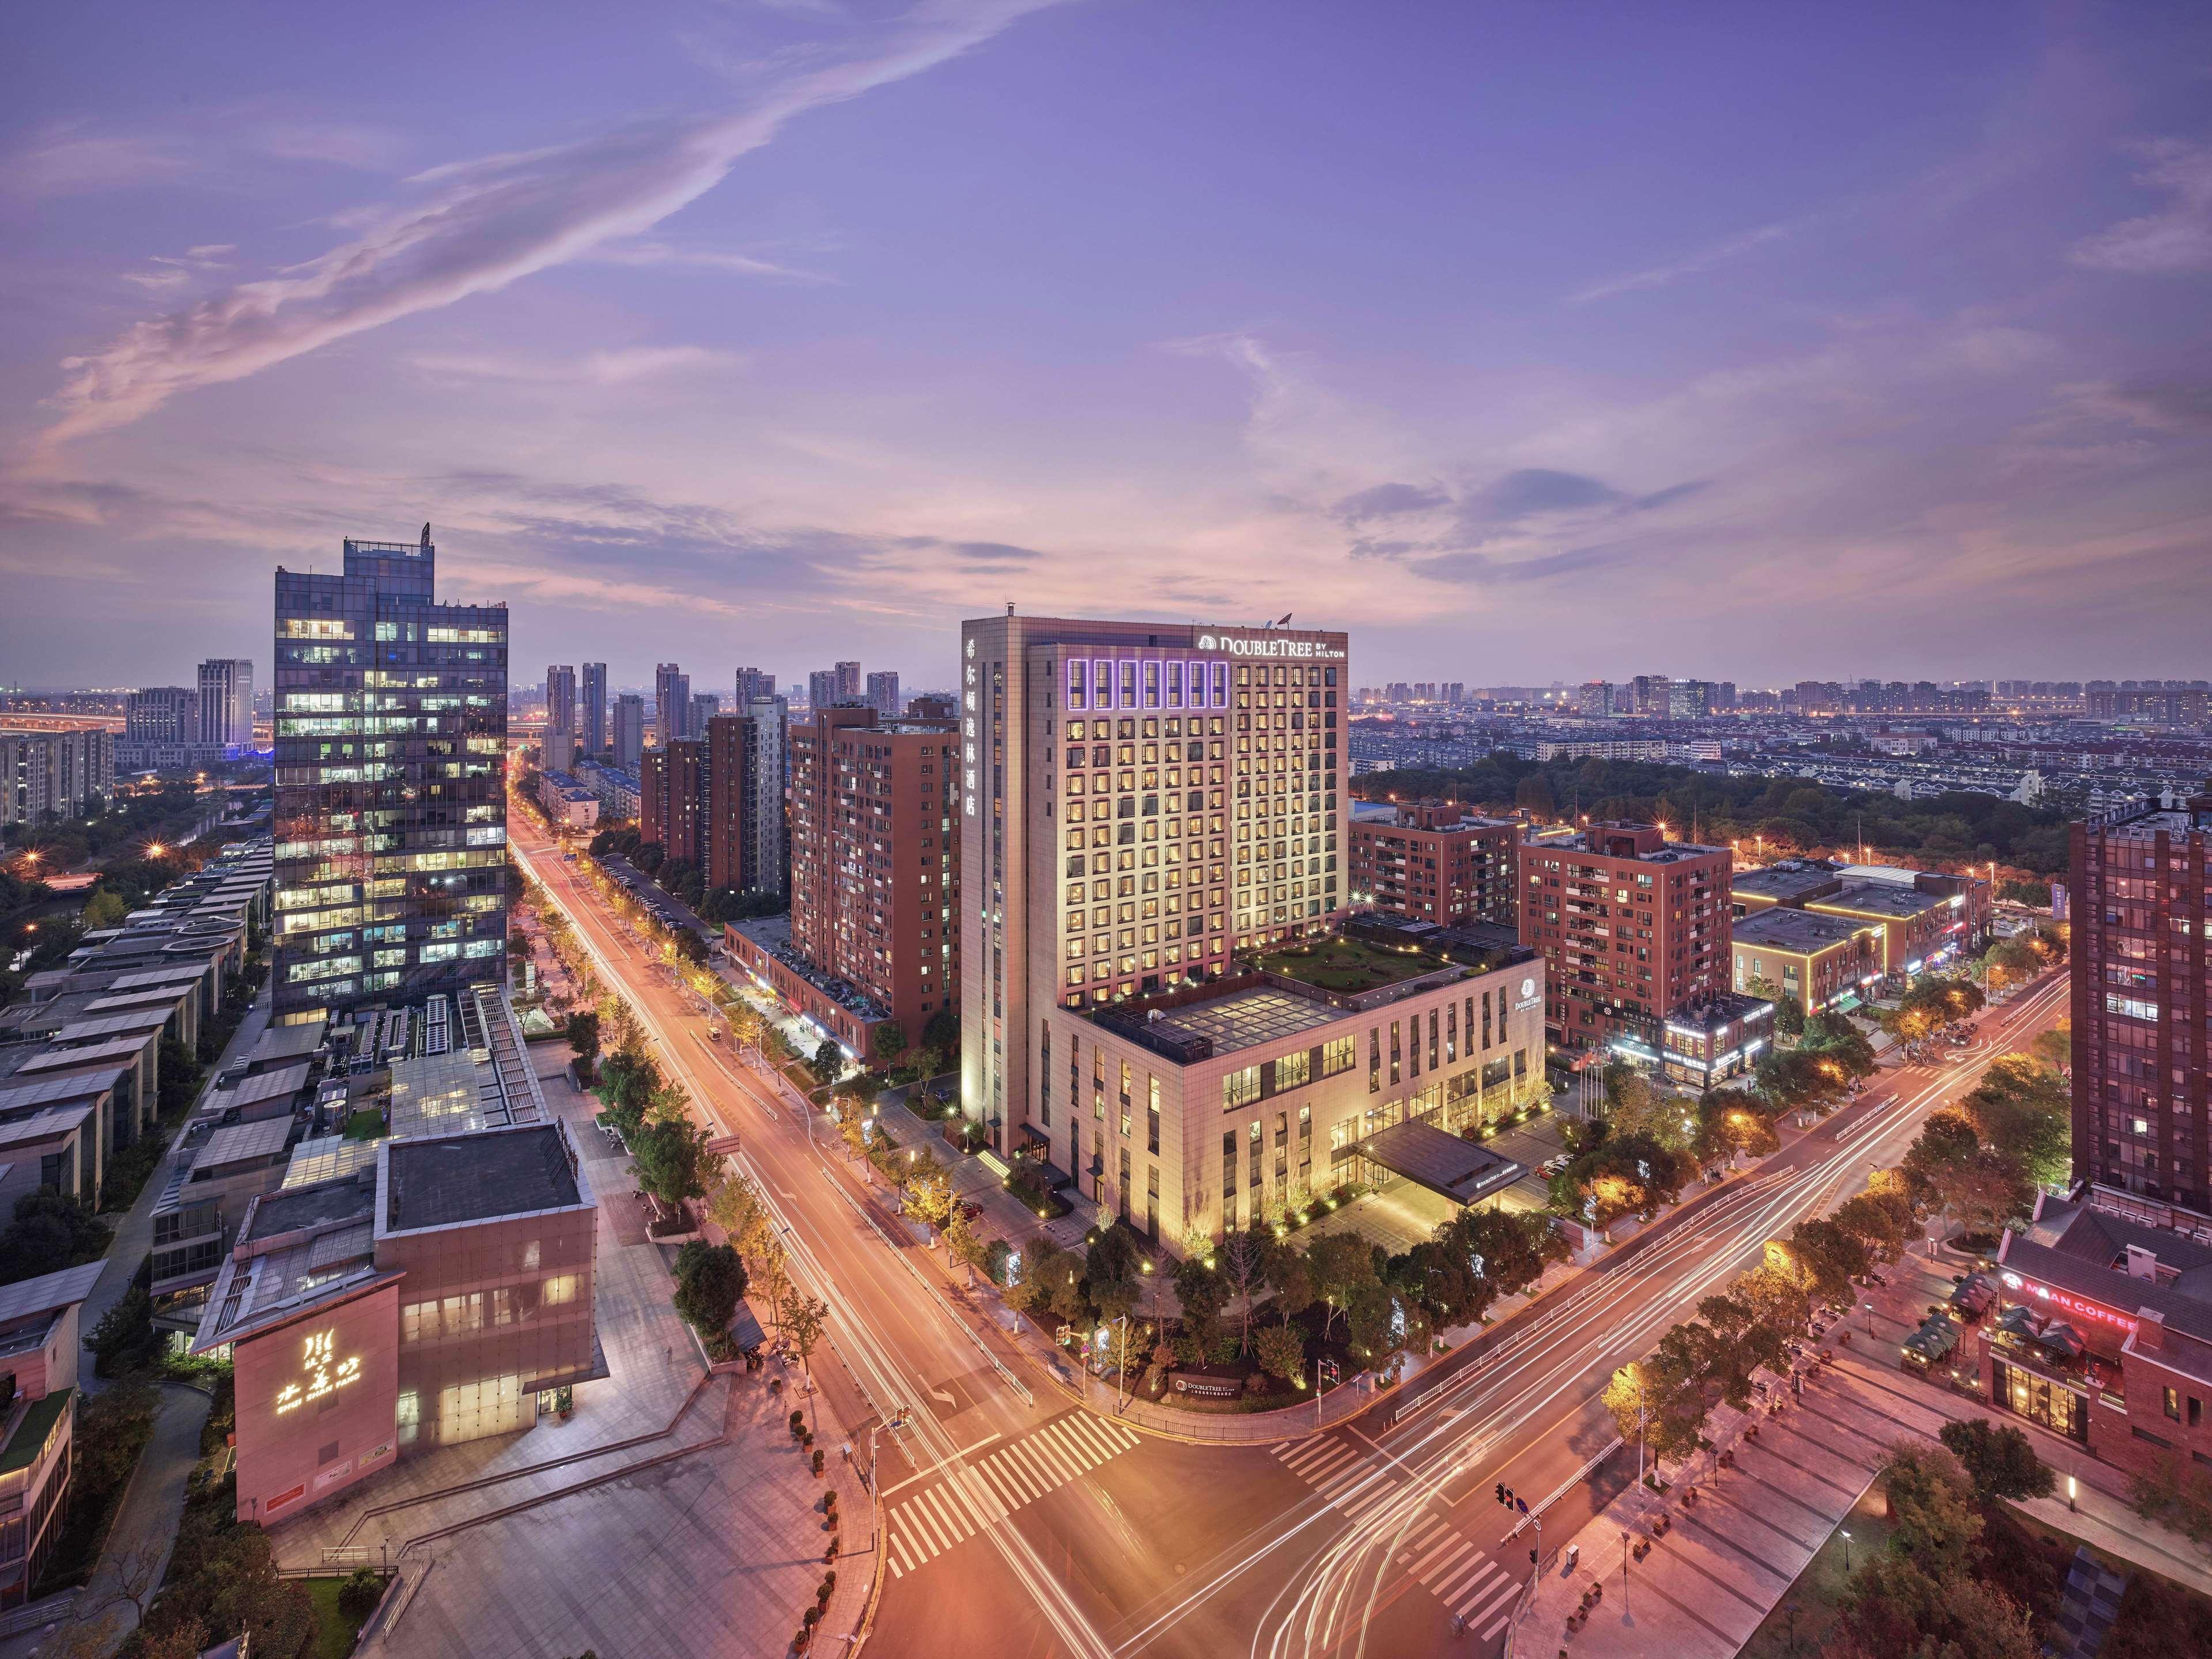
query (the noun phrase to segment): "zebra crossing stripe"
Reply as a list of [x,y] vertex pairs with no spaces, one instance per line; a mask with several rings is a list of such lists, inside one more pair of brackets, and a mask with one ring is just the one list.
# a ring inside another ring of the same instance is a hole
[[1447,1541],[1413,1565],[1413,1574],[1425,1587],[1436,1583],[1439,1573],[1457,1570],[1457,1564],[1474,1547],[1466,1539],[1455,1537]]
[[1443,1577],[1431,1587],[1440,1599],[1449,1604],[1457,1602],[1469,1591],[1488,1583],[1492,1576],[1500,1571],[1493,1560],[1479,1555],[1474,1561],[1463,1563],[1451,1573]]
[[1510,1608],[1522,1587],[1519,1580],[1509,1577],[1504,1582],[1491,1589],[1480,1592],[1463,1603],[1461,1610],[1470,1625],[1492,1614]]

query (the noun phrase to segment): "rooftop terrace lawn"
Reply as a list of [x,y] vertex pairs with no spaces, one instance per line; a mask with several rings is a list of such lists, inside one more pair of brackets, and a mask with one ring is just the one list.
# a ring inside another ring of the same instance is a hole
[[1433,956],[1417,951],[1401,951],[1339,936],[1328,938],[1309,947],[1267,954],[1257,959],[1261,967],[1332,992],[1365,991],[1436,971],[1447,965]]

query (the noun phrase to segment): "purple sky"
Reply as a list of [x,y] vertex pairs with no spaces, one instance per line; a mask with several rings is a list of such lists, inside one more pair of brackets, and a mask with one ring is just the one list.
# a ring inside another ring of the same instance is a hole
[[204,655],[267,657],[271,566],[332,564],[342,535],[405,538],[434,522],[448,594],[513,603],[515,677],[591,657],[630,683],[674,657],[707,687],[754,663],[787,681],[840,656],[947,683],[957,620],[1016,600],[1024,610],[1349,627],[1357,677],[1515,681],[1674,671],[1762,683],[1848,675],[2206,675],[2212,544],[2212,12],[2202,7],[1468,5],[1455,0],[974,0],[285,6],[146,3],[20,11],[0,150],[0,679],[31,684],[182,681]]

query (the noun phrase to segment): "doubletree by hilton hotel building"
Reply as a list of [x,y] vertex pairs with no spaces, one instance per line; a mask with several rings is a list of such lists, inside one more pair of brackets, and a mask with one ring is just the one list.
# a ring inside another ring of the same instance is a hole
[[1335,928],[1348,888],[1346,634],[1018,616],[1011,611],[962,627],[960,804],[963,1099],[1002,1155],[1045,1162],[1091,1200],[1167,1243],[1332,1184],[1339,1159],[1368,1129],[1427,1110],[1442,1116],[1449,1083],[1465,1112],[1488,1065],[1494,1091],[1541,1064],[1541,966],[1497,967],[1476,987],[1467,966],[1407,939],[1370,953],[1407,970],[1356,997],[1239,963],[1237,953],[1279,949]]

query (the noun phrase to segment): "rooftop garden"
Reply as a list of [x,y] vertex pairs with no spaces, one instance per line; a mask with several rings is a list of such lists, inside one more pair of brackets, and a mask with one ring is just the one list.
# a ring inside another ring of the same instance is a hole
[[1339,935],[1330,935],[1257,956],[1257,966],[1332,992],[1356,994],[1425,975],[1451,966],[1439,957],[1413,948],[1395,948]]

